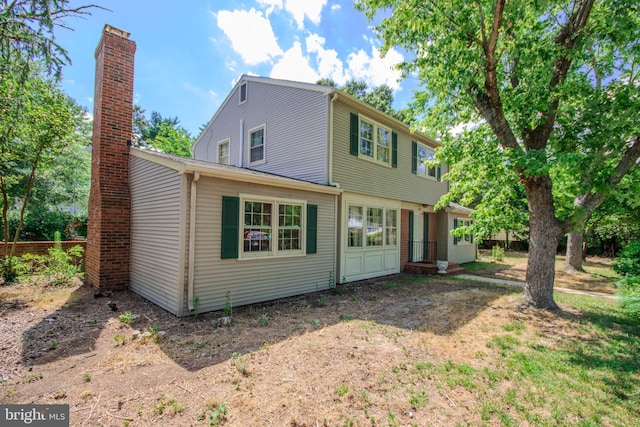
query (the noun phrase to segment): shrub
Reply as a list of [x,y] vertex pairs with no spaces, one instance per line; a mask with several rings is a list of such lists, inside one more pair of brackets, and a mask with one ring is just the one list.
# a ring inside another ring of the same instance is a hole
[[[54,235],[56,231],[61,233],[63,240],[69,240],[76,236],[86,236],[86,232],[87,216],[75,216],[69,213],[42,208],[38,207],[26,212],[24,220],[19,237],[23,241],[50,241],[54,240]],[[19,222],[19,211],[15,210],[10,212],[8,220],[10,235],[12,239]]]
[[22,273],[28,273],[44,276],[48,284],[57,285],[65,285],[80,271],[80,267],[74,263],[74,258],[81,257],[84,249],[80,246],[75,246],[66,251],[62,247],[60,240],[60,232],[54,232],[55,245],[48,249],[48,255],[37,255],[27,254],[22,256]]
[[613,262],[612,267],[618,274],[625,275],[640,276],[640,241],[636,241],[626,246],[620,254],[618,258]]
[[629,312],[634,317],[640,319],[640,276],[627,276],[617,282],[618,292],[618,296],[620,300],[622,308]]
[[492,249],[492,258],[493,258],[495,262],[503,262],[504,260],[504,252],[505,254],[504,248],[498,245],[494,245]]

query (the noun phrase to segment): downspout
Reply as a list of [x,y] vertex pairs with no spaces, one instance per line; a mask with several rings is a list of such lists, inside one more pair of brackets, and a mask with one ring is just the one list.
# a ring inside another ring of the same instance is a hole
[[[339,183],[333,182],[333,156],[334,134],[334,103],[337,99],[338,93],[335,91],[329,103],[328,112],[328,119],[329,123],[328,130],[329,135],[328,142],[328,181],[329,185],[340,189]],[[342,223],[338,217],[341,211],[338,205],[341,201],[338,195],[334,195],[334,254],[335,252],[333,269],[334,273],[334,283],[340,283],[342,282],[338,274],[338,257],[341,257],[339,237],[339,231],[337,225]]]
[[238,167],[242,168],[243,166],[243,149],[244,141],[243,136],[244,138],[243,125],[243,121],[241,118],[240,122],[239,137],[239,152],[238,163]]
[[195,170],[190,189],[190,201],[189,224],[189,244],[188,267],[188,294],[187,296],[188,308],[189,312],[194,310],[194,271],[195,249],[196,213],[197,189],[197,183],[200,178],[200,173]]
[[335,92],[332,97],[329,104],[329,112],[328,116],[329,124],[328,158],[328,181],[329,185],[340,189],[339,183],[333,182],[333,156],[334,134],[334,125],[333,114],[334,110],[333,106],[338,96],[338,92]]

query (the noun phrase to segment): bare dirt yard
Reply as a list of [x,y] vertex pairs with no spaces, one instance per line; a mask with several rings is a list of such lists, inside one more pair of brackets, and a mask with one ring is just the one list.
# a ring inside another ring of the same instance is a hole
[[[46,288],[23,284],[0,287],[0,403],[69,403],[72,426],[214,425],[247,426],[365,426],[500,425],[510,418],[514,425],[536,425],[535,419],[554,421],[553,404],[540,403],[523,412],[508,402],[491,404],[502,409],[493,412],[488,404],[492,391],[506,391],[518,386],[511,377],[500,376],[506,359],[499,357],[505,349],[496,339],[511,330],[516,340],[536,339],[536,345],[553,347],[563,339],[587,334],[575,326],[582,313],[563,303],[561,312],[520,311],[516,308],[520,289],[445,278],[401,275],[347,285],[339,289],[244,307],[234,307],[231,326],[217,327],[221,311],[179,319],[130,292],[118,292],[99,298],[80,282],[68,287]],[[500,267],[501,274],[508,274],[509,267]],[[606,411],[599,415],[608,425]]]

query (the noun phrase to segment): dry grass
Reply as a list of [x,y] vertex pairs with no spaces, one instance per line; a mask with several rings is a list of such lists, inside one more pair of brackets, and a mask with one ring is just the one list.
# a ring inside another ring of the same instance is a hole
[[[607,293],[611,294],[615,293],[615,282],[618,278],[615,272],[610,268],[612,260],[608,258],[594,257],[587,258],[583,264],[584,271],[575,274],[565,273],[564,268],[565,257],[560,255],[556,257],[556,266],[555,271],[556,275],[555,286],[565,288]],[[527,267],[527,257],[525,252],[507,251],[503,262],[495,262],[491,256],[491,250],[482,250],[474,274],[512,280],[524,281]]]
[[[324,292],[246,307],[234,307],[233,325],[218,329],[216,320],[222,313],[201,314],[196,318],[178,319],[128,291],[109,296],[120,308],[112,313],[104,298],[94,299],[90,290],[78,285],[64,290],[72,304],[55,297],[41,297],[49,291],[21,286],[2,288],[0,335],[2,356],[0,403],[69,403],[72,425],[176,425],[284,426],[527,425],[627,425],[639,415],[633,387],[638,383],[638,332],[616,314],[614,302],[559,295],[562,312],[517,311],[518,290],[436,277],[396,276],[349,285],[334,292]],[[128,325],[117,318],[126,311],[138,316]],[[52,338],[59,342],[55,349],[49,348]],[[618,363],[606,358],[615,353]]]

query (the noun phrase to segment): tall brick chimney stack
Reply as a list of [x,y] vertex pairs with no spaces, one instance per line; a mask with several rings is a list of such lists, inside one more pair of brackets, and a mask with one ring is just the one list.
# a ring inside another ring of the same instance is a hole
[[129,148],[132,137],[133,93],[135,42],[128,40],[130,33],[106,24],[102,36],[95,53],[96,62],[92,151],[92,168],[88,218],[87,247],[85,257],[86,282],[96,288],[117,290],[127,288],[129,284],[130,246],[130,219],[131,203],[128,178],[129,162]]

